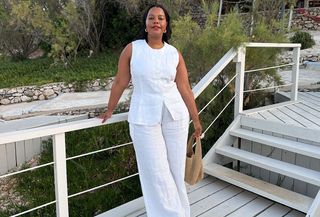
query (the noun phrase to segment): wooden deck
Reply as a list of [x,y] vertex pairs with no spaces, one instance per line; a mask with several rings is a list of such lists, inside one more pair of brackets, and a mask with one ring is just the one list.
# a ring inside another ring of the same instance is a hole
[[[313,129],[320,129],[320,92],[298,92],[298,102],[288,103],[282,103],[278,105],[274,105],[267,107],[250,110],[245,113],[251,117],[284,123],[287,124]],[[290,97],[290,93],[282,92],[280,94],[286,97]]]
[[[305,216],[305,214],[262,197],[233,185],[210,176],[208,176],[200,182],[195,185],[188,188],[188,194],[191,207],[191,216],[193,217],[197,216],[202,217],[223,217],[221,216],[246,217],[256,216],[261,217],[300,217]],[[146,214],[142,197],[104,213],[99,215],[98,217],[121,217],[125,216],[130,217],[146,217]]]
[[[191,207],[191,216],[211,217],[230,216],[246,217],[257,216],[271,217],[283,216],[287,217],[302,216],[306,215],[303,213],[246,190],[211,176],[207,176],[204,180],[194,186],[188,186],[188,192],[189,200]],[[320,92],[299,92],[297,102],[286,102],[260,108],[245,111],[244,115],[260,119],[292,125],[307,128],[320,130]],[[97,217],[121,217],[125,216],[136,217],[147,217],[144,206],[143,198],[142,197],[101,214]],[[290,93],[280,93],[285,97],[290,97]]]

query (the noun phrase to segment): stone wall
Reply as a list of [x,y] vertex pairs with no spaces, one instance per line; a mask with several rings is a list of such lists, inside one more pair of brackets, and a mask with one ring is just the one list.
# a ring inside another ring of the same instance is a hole
[[[305,14],[298,13],[298,10],[295,10],[293,16],[292,23],[292,27],[295,28],[302,30],[320,30],[320,9],[318,6],[317,8],[313,8],[305,9]],[[309,17],[308,16],[308,15],[313,16],[318,16],[318,22]]]
[[105,80],[98,79],[93,81],[83,83],[79,82],[69,83],[64,83],[64,82],[48,84],[40,86],[26,86],[22,87],[8,88],[0,89],[0,105],[5,105],[24,102],[28,102],[40,100],[46,100],[51,99],[57,97],[60,93],[78,92],[97,91],[106,90],[110,90],[114,78],[109,78]]

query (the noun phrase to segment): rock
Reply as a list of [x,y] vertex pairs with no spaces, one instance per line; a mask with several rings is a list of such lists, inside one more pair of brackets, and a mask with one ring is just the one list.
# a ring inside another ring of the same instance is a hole
[[10,89],[7,93],[8,94],[13,94],[17,92],[17,89],[15,88]]
[[33,99],[27,96],[22,96],[21,99],[22,102],[28,102],[32,100]]
[[43,91],[43,96],[44,94],[45,98],[49,98],[56,93],[54,91],[53,89],[47,89]]
[[15,93],[11,96],[16,97],[21,97],[23,95],[20,93]]
[[14,98],[12,103],[20,103],[21,102],[21,98],[20,97],[16,97]]
[[41,100],[45,100],[45,96],[42,94],[40,95],[39,95],[38,99]]
[[[31,90],[27,90],[24,92],[25,96],[30,97],[32,97],[35,93]],[[39,95],[39,94],[38,93],[38,95]]]
[[6,105],[10,104],[10,100],[8,99],[2,99],[1,101],[0,99],[0,104],[5,105]]
[[95,81],[92,86],[94,87],[98,87],[100,85],[99,81]]

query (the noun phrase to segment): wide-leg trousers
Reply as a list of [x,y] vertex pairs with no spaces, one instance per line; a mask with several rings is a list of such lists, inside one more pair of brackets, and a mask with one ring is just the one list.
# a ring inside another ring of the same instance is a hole
[[186,147],[188,134],[189,118],[181,120],[173,120],[168,110],[164,106],[161,123],[151,126],[134,124],[130,123],[130,134],[133,142],[136,155],[140,181],[147,214],[148,217],[190,217],[190,207],[187,195],[184,179],[186,155]]

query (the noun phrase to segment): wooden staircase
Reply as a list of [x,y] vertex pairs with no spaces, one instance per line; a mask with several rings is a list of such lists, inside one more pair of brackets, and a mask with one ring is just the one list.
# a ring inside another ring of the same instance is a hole
[[319,192],[315,199],[250,176],[222,165],[239,165],[239,162],[248,164],[298,180],[320,187],[320,171],[315,170],[297,165],[257,153],[241,149],[241,141],[251,141],[253,145],[258,143],[267,146],[291,152],[291,153],[313,158],[320,159],[320,132],[316,130],[303,128],[275,122],[257,119],[245,116],[238,116],[207,154],[204,158],[205,173],[213,176],[275,201],[303,212],[307,213],[307,216],[320,216],[320,210],[319,206],[320,196]]

